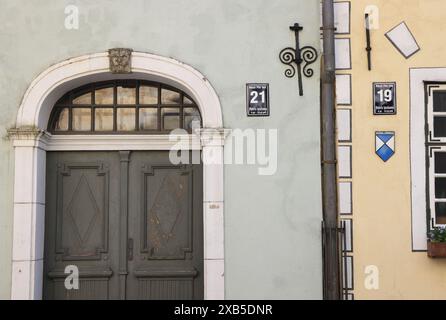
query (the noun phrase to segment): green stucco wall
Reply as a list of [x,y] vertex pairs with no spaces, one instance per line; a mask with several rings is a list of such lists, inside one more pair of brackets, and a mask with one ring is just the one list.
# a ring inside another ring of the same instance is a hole
[[[0,135],[4,138],[7,129],[14,126],[17,111],[25,91],[35,77],[51,65],[71,57],[103,51],[115,47],[124,47],[174,58],[192,66],[205,75],[219,95],[223,109],[224,124],[225,128],[279,128],[278,171],[274,176],[259,176],[255,166],[226,165],[225,170],[225,265],[226,299],[248,298],[322,298],[322,269],[320,235],[321,213],[319,135],[319,64],[314,65],[315,77],[304,80],[304,97],[298,97],[297,80],[285,78],[278,54],[283,47],[294,46],[294,36],[287,27],[297,21],[305,27],[302,37],[302,44],[320,47],[319,26],[319,0],[113,0],[79,1],[45,0],[0,0]],[[0,298],[8,299],[10,295],[12,238],[13,166],[13,150],[9,140],[0,139]],[[247,118],[245,108],[245,86],[246,82],[266,82],[270,84],[271,117],[266,118]],[[80,30],[66,30],[64,9],[67,4],[76,4],[80,10]]]

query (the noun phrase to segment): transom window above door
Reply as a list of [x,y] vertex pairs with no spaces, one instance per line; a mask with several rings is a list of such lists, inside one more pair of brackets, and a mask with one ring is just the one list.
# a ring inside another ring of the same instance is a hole
[[48,130],[54,134],[96,134],[119,133],[167,133],[174,129],[181,128],[191,132],[193,128],[201,127],[201,117],[198,107],[191,97],[180,90],[160,83],[136,80],[117,80],[113,81],[94,83],[78,88],[67,93],[55,104],[50,118]]

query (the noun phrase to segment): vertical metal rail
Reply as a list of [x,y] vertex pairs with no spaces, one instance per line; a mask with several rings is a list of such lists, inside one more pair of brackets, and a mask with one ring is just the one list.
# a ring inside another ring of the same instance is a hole
[[322,252],[322,256],[323,264],[324,262],[322,273],[323,271],[323,294],[324,300],[327,295],[327,284],[328,280],[327,277],[328,277],[325,266],[326,249],[327,251],[326,244],[327,240],[326,233],[325,223],[323,220],[321,223],[321,236]]
[[[341,221],[339,227],[334,228],[330,228],[326,227],[324,221],[323,221],[321,225],[322,241],[322,248],[323,258],[327,254],[326,250],[332,237],[337,237],[339,242],[341,246],[338,253],[340,257],[339,263],[340,273],[341,294],[338,300],[348,300],[349,295],[348,280],[348,275],[347,268],[344,267],[347,265],[347,251],[345,250],[347,242],[346,238],[346,234],[345,221]],[[326,271],[326,268],[324,268],[323,273],[323,284],[324,282],[323,291],[324,297],[326,297],[328,293],[328,286],[327,286],[330,281],[329,275]]]
[[342,276],[341,275],[342,292],[342,296],[343,300],[348,300],[348,289],[349,291],[348,284],[348,271],[346,265],[347,267],[347,260],[346,243],[347,245],[346,234],[345,221],[341,221],[340,224],[339,234],[341,246],[341,251],[340,268]]
[[366,49],[367,55],[368,69],[370,72],[372,67],[371,64],[371,53],[372,49],[371,46],[370,27],[369,15],[367,12],[365,15],[366,39],[366,43],[367,45]]

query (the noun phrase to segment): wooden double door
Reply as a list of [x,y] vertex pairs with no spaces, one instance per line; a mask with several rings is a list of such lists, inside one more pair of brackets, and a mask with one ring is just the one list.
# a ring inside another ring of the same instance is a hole
[[[49,299],[203,299],[203,268],[202,165],[173,165],[169,160],[168,152],[148,151],[121,152],[48,152],[47,160],[44,275],[44,298]],[[76,270],[79,270],[78,289],[75,288]]]

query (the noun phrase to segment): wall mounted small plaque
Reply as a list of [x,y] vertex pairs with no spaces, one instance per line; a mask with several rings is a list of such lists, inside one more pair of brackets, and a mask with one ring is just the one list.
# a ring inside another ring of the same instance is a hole
[[396,82],[389,82],[387,83],[373,83],[373,115],[395,115],[397,110],[396,97]]
[[247,108],[247,117],[266,117],[270,115],[269,96],[269,84],[261,83],[248,83],[246,86]]

